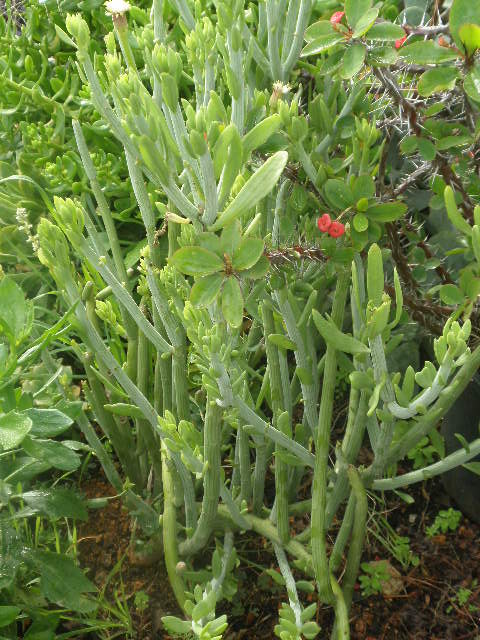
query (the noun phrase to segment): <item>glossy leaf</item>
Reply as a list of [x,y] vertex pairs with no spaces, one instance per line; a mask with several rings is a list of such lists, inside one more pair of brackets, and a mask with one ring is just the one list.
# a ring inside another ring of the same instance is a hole
[[364,62],[366,54],[366,49],[361,43],[355,43],[347,49],[343,61],[341,77],[345,79],[350,79],[360,71]]
[[236,271],[241,271],[253,267],[263,254],[264,246],[263,239],[246,237],[241,242],[239,246],[233,254],[232,265]]
[[212,225],[211,230],[218,230],[235,219],[247,213],[274,188],[284,169],[288,159],[288,153],[284,151],[279,151],[269,158],[253,175],[242,188],[238,194],[221,215],[214,225]]
[[442,47],[430,40],[418,41],[400,48],[399,52],[399,56],[406,59],[407,62],[414,64],[430,64],[446,62],[454,60],[458,58],[458,53],[451,49]]
[[55,437],[68,429],[73,424],[73,420],[67,415],[56,409],[42,409],[32,408],[21,412],[32,420],[32,424],[31,435],[43,438]]
[[336,34],[330,21],[328,20],[321,20],[314,23],[307,28],[305,32],[304,37],[305,41],[310,42],[324,36],[329,35]]
[[372,8],[372,0],[345,0],[345,10],[347,21],[350,27],[354,30],[359,20]]
[[301,57],[306,57],[317,54],[322,53],[330,49],[334,46],[345,40],[345,36],[336,32],[334,33],[321,36],[310,42],[305,46],[301,53]]
[[365,36],[367,40],[380,41],[395,41],[405,37],[405,30],[399,25],[388,22],[378,22],[371,27]]
[[243,310],[244,304],[243,297],[238,280],[232,276],[225,280],[222,292],[222,312],[225,319],[230,326],[234,327],[238,327],[241,325],[243,318]]
[[463,44],[465,50],[469,56],[474,55],[477,50],[480,49],[480,26],[475,24],[464,24],[459,30],[459,38]]
[[325,196],[329,204],[337,210],[344,210],[354,203],[353,195],[350,188],[346,185],[344,181],[339,179],[328,179],[324,186]]
[[353,33],[351,38],[359,38],[365,34],[374,24],[378,16],[379,10],[378,8],[372,8],[363,15],[358,21],[356,25]]
[[208,275],[223,270],[224,266],[223,260],[216,254],[202,247],[195,246],[191,247],[183,247],[177,250],[169,259],[169,263],[176,267],[178,270],[187,275]]
[[197,307],[205,307],[212,303],[216,298],[220,291],[224,276],[223,274],[213,274],[196,279],[190,294],[190,300],[193,305]]
[[393,202],[378,204],[369,207],[365,213],[366,216],[372,220],[380,222],[392,222],[404,216],[408,209],[407,205],[401,202]]
[[471,0],[454,0],[451,7],[449,17],[449,26],[451,34],[456,45],[463,51],[465,50],[463,42],[460,34],[460,30],[464,24],[480,25],[480,4]]
[[12,411],[0,416],[0,444],[3,450],[13,449],[19,446],[30,431],[32,427],[32,422],[30,418],[23,413],[19,413]]

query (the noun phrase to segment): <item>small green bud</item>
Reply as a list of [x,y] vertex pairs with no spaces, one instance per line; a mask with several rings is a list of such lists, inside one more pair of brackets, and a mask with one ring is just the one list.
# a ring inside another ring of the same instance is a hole
[[66,27],[69,33],[75,38],[77,46],[80,50],[84,50],[88,49],[90,38],[90,31],[87,22],[82,18],[80,14],[67,14],[66,23]]
[[192,130],[190,134],[190,140],[191,146],[196,156],[200,157],[206,153],[207,149],[207,144],[202,134],[195,130]]
[[168,107],[172,112],[176,112],[178,105],[178,101],[179,97],[177,84],[173,76],[167,73],[161,73],[161,79],[162,95],[164,100]]
[[54,203],[59,224],[66,235],[76,237],[83,234],[84,222],[84,212],[82,207],[69,198],[63,199],[56,196],[54,198]]

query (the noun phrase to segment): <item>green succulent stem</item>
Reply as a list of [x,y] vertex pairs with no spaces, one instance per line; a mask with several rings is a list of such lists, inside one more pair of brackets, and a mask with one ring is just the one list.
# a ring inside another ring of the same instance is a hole
[[[333,603],[334,597],[330,581],[326,545],[326,522],[325,518],[328,460],[337,364],[335,347],[330,343],[327,347],[320,408],[315,444],[315,462],[312,491],[311,534],[312,555],[313,559],[317,584],[320,598],[327,603]],[[348,292],[350,279],[350,275],[346,270],[342,270],[338,275],[332,310],[332,320],[339,329],[341,329]]]

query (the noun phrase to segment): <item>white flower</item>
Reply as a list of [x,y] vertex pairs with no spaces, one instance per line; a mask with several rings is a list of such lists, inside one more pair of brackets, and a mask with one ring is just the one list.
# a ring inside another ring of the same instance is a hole
[[107,12],[113,15],[122,15],[130,10],[130,4],[124,0],[109,0],[105,5]]

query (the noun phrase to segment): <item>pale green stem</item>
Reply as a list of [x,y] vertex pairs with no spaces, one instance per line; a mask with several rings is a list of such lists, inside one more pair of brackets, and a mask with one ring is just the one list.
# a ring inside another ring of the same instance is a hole
[[[322,601],[329,603],[333,603],[333,594],[330,582],[326,544],[326,522],[325,518],[327,491],[327,477],[329,449],[337,366],[335,346],[328,343],[327,347],[318,426],[316,433],[315,462],[312,491],[312,508],[311,519],[312,533],[311,537],[312,553],[319,595]],[[350,274],[343,269],[338,276],[332,311],[332,321],[341,331],[350,280]]]

